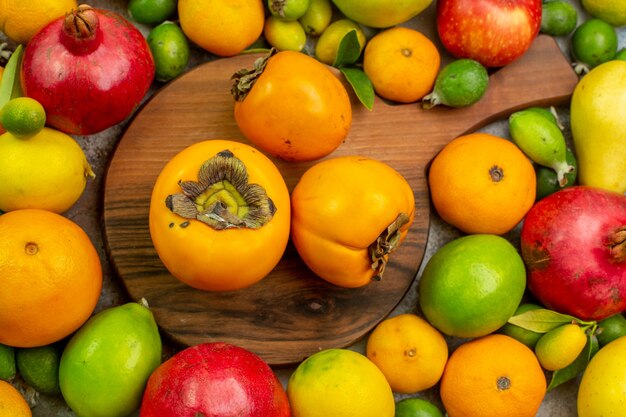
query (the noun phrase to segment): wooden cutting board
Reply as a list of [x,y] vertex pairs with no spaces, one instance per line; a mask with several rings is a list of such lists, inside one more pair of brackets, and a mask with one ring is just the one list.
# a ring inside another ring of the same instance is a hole
[[[291,244],[278,266],[261,282],[245,290],[221,293],[203,292],[184,285],[171,276],[161,263],[152,245],[148,228],[148,213],[151,190],[157,176],[167,161],[186,146],[205,139],[219,138],[248,142],[240,133],[234,120],[230,76],[240,68],[250,68],[258,55],[244,55],[203,64],[167,85],[154,95],[136,115],[121,138],[110,163],[104,187],[104,220],[105,240],[112,265],[134,300],[146,298],[163,333],[183,346],[215,341],[233,343],[255,352],[272,365],[295,364],[320,349],[348,346],[361,338],[397,306],[413,282],[423,257],[428,235],[430,207],[426,176],[428,163],[444,145],[457,136],[471,132],[512,112],[533,105],[547,106],[567,103],[578,79],[553,39],[541,35],[522,58],[491,75],[488,91],[479,103],[464,109],[436,108],[424,111],[418,104],[391,105],[377,99],[372,112],[368,111],[353,98],[353,124],[347,139],[332,156],[360,154],[384,161],[404,175],[414,190],[416,201],[415,221],[403,245],[392,255],[383,280],[358,289],[344,289],[328,284],[311,273],[299,259]],[[312,163],[291,163],[274,159],[291,191],[301,175]]]

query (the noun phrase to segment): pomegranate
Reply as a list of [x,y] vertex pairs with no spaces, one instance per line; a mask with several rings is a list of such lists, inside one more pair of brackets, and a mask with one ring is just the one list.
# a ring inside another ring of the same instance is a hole
[[554,193],[536,203],[526,216],[521,233],[521,253],[527,268],[529,290],[547,307],[586,320],[599,320],[626,310],[626,196],[602,189],[586,186],[573,186]]
[[40,102],[46,111],[48,125],[70,134],[86,135],[96,133],[123,121],[136,109],[148,90],[154,78],[155,66],[149,46],[141,33],[132,24],[116,13],[81,5],[76,9],[45,26],[30,40],[25,49],[21,74],[24,94]]
[[269,366],[257,355],[243,348],[225,343],[216,342],[202,344],[184,349],[160,365],[149,378],[143,398],[139,417],[289,417],[291,413],[285,390]]

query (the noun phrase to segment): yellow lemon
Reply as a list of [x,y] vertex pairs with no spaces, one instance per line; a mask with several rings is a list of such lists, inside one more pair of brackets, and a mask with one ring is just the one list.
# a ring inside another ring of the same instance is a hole
[[375,363],[384,374],[394,392],[409,394],[425,390],[434,386],[442,376],[448,357],[448,349],[446,341],[442,334],[423,318],[413,314],[402,314],[385,320],[378,324],[368,339],[366,349],[366,356]]
[[365,356],[357,352],[345,349],[327,349],[316,353],[300,363],[288,381],[287,392],[293,417],[394,417],[395,405],[392,391],[382,372]]
[[593,16],[601,19],[615,26],[621,26],[626,25],[626,2],[623,0],[582,0],[582,4],[584,9]]
[[0,0],[0,29],[8,37],[19,44],[26,44],[34,34],[46,25],[57,18],[61,17],[73,9],[77,8],[77,4],[76,0],[39,0],[35,1],[15,0]]

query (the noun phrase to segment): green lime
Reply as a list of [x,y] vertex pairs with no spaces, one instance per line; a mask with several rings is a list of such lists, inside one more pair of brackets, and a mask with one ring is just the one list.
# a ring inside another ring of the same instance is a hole
[[569,2],[564,0],[554,0],[554,1],[543,2],[541,24],[540,28],[541,32],[553,36],[565,36],[571,33],[576,28],[578,15],[576,8]]
[[567,187],[574,185],[576,181],[578,169],[576,158],[572,150],[568,147],[566,150],[566,161],[569,165],[574,167],[574,170],[564,175],[567,182],[564,186],[560,186],[558,181],[556,172],[552,169],[539,165],[535,165],[536,181],[536,199],[537,201],[555,192]]
[[485,67],[477,61],[463,58],[465,59],[458,59],[446,65],[438,74],[434,86],[433,91],[422,99],[422,106],[428,109],[440,104],[451,107],[457,108],[469,106],[479,101],[487,90],[489,81],[488,73]]
[[28,348],[20,348],[16,350],[16,358],[17,368],[19,373],[26,383],[39,392],[48,395],[56,395],[60,393],[59,382],[59,366],[62,350],[59,345],[53,344],[40,347]]
[[9,101],[2,109],[0,116],[0,124],[8,131],[17,137],[23,138],[33,136],[40,132],[44,127],[46,120],[46,114],[42,105],[37,101],[28,97],[17,97]]
[[128,10],[132,19],[139,23],[150,25],[156,25],[162,23],[167,19],[175,12],[177,5],[177,0],[130,0],[128,4]]
[[264,35],[268,43],[280,51],[290,50],[291,51],[301,51],[304,47],[306,43],[306,34],[302,25],[297,21],[284,21],[272,16],[268,16],[265,21],[264,30]]
[[394,417],[443,417],[443,415],[439,408],[429,401],[418,398],[406,398],[397,402],[396,405]]
[[608,23],[599,19],[594,18],[584,21],[574,32],[571,39],[572,53],[578,64],[575,70],[579,73],[583,73],[603,63],[613,59],[617,51],[618,43],[618,39],[616,31],[614,27]]
[[362,51],[366,43],[366,37],[364,32],[357,22],[347,19],[341,19],[333,22],[322,32],[315,46],[315,55],[318,60],[328,65],[333,65],[337,57],[339,46],[343,38],[351,31],[356,31],[357,37],[359,42],[360,50]]
[[584,330],[577,324],[570,323],[562,325],[553,329],[542,335],[535,345],[535,353],[542,367],[547,370],[554,371],[565,368],[573,362],[581,353],[587,342],[587,337]]
[[304,15],[309,7],[310,0],[267,0],[268,8],[272,16],[284,21],[295,21]]
[[306,33],[312,36],[318,36],[327,28],[331,21],[332,17],[332,5],[330,0],[310,0],[309,7],[304,15],[299,20],[303,27]]
[[16,369],[15,348],[1,344],[0,345],[0,380],[4,380],[8,381],[14,378],[16,373]]
[[156,80],[163,82],[167,82],[181,74],[185,69],[189,61],[190,51],[187,39],[180,27],[176,24],[169,21],[165,21],[151,30],[147,38],[148,44],[152,52],[154,58],[156,70],[155,75]]
[[625,60],[626,62],[626,48],[623,48],[616,52],[616,53],[614,57],[613,56],[613,60]]
[[616,314],[602,320],[598,324],[598,328],[596,333],[600,346],[603,346],[620,337],[626,335],[626,318],[621,314]]
[[[530,348],[533,349],[542,334],[529,330],[507,322],[504,326],[499,329],[499,333],[501,333],[510,336],[524,344]],[[533,310],[542,308],[541,306],[531,303],[523,303],[518,307],[513,315],[518,315]]]
[[487,234],[473,234],[458,238],[446,244],[437,251],[427,263],[419,282],[419,306],[430,323],[445,334],[458,337],[477,337],[485,335],[502,327],[513,314],[520,303],[526,286],[526,271],[522,258],[514,246],[506,239],[500,236]]

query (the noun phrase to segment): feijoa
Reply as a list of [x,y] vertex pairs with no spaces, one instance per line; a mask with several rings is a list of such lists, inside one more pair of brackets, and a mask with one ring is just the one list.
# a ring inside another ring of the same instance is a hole
[[281,51],[289,50],[290,51],[301,51],[304,47],[306,43],[306,33],[299,21],[285,21],[272,16],[268,16],[265,21],[264,30],[264,34],[265,38],[270,45]]
[[422,106],[427,109],[442,104],[451,107],[457,108],[469,106],[479,101],[486,91],[489,83],[489,77],[486,68],[476,60],[464,58],[465,59],[458,59],[446,65],[439,73],[436,78],[434,87],[432,92],[425,96],[422,100]]
[[549,195],[564,188],[574,185],[577,177],[577,162],[573,151],[568,147],[566,150],[566,162],[575,168],[570,172],[565,174],[567,182],[564,186],[560,186],[558,181],[556,172],[553,169],[539,165],[535,165],[536,181],[536,199],[537,201],[548,196]]
[[570,2],[563,0],[554,0],[552,1],[544,2],[542,8],[542,15],[540,28],[541,32],[552,36],[565,36],[571,33],[576,28],[578,15],[577,11]]
[[614,58],[617,51],[618,43],[618,39],[616,31],[614,27],[601,19],[593,18],[587,20],[577,27],[573,34],[571,39],[572,53],[577,62],[575,69],[577,73],[582,74],[597,66]]
[[147,41],[153,55],[156,69],[155,74],[156,81],[167,82],[181,74],[185,69],[189,61],[190,51],[187,39],[180,27],[175,22],[165,21],[151,30],[148,36]]

